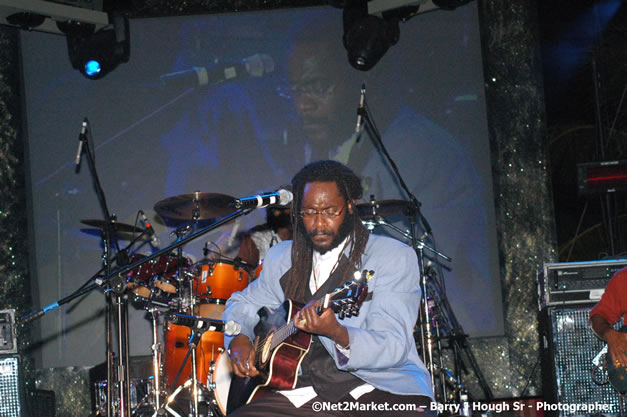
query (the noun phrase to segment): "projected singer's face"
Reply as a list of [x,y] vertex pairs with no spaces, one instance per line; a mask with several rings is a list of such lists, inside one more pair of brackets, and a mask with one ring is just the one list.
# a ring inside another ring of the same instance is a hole
[[322,43],[309,42],[296,45],[292,51],[289,62],[289,78],[292,96],[302,121],[305,134],[317,145],[328,145],[338,140],[342,140],[350,128],[351,115],[355,114],[357,104],[348,102],[346,68],[342,67],[343,62],[338,62],[339,57],[329,51],[329,45]]

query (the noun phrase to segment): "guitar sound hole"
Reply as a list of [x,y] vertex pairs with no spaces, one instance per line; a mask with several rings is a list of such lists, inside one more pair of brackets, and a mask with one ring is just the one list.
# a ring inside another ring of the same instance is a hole
[[271,345],[272,337],[271,335],[267,337],[262,349],[261,360],[261,361],[264,365],[269,359],[271,351]]

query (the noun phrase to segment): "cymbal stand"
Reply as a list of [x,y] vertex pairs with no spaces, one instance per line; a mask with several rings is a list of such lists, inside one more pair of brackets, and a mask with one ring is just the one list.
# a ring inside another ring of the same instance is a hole
[[[388,222],[380,215],[375,215],[373,221],[371,220],[365,221],[364,224],[369,231],[373,231],[375,227],[379,226],[383,226],[391,229],[410,241],[414,242],[414,239],[411,231],[405,231],[401,229],[395,225]],[[448,256],[434,247],[424,242],[423,240],[418,239],[415,241],[415,245],[428,250],[428,251],[449,262],[453,260]]]
[[[484,393],[485,397],[489,399],[494,398],[492,391],[479,367],[475,357],[467,342],[468,337],[457,320],[444,291],[437,279],[429,280],[430,291],[436,301],[440,315],[443,330],[447,333],[442,339],[448,339],[453,352],[453,357],[455,368],[455,376],[458,381],[461,379],[461,370],[464,366],[464,362],[462,359],[462,354],[474,372],[478,382]],[[466,390],[461,383],[462,390]]]
[[[418,256],[420,275],[421,299],[420,320],[422,324],[420,330],[422,357],[426,365],[430,372],[432,385],[435,387],[435,376],[437,372],[438,365],[434,362],[433,346],[437,343],[439,348],[439,337],[434,337],[432,329],[436,324],[432,319],[432,311],[428,307],[431,299],[430,292],[426,282],[428,277],[425,272],[424,263],[424,249],[428,249],[432,253],[450,262],[451,258],[427,244],[423,241],[415,238],[416,234],[413,232],[416,221],[415,216],[410,212],[405,214],[409,214],[411,230],[405,231],[394,225],[388,222],[381,216],[376,214],[376,207],[373,205],[373,219],[365,222],[366,228],[372,232],[376,226],[383,226],[393,230],[412,242],[412,245]],[[440,329],[436,327],[438,333]]]
[[434,342],[432,330],[431,316],[431,312],[428,307],[429,301],[429,294],[427,290],[425,269],[424,266],[424,244],[419,245],[416,236],[415,230],[416,224],[416,217],[415,213],[418,209],[418,205],[414,205],[415,210],[414,213],[409,213],[410,228],[410,232],[412,247],[417,251],[420,275],[421,300],[423,324],[421,327],[421,333],[423,357],[430,372],[432,385],[435,389],[435,370],[436,365],[433,356],[433,350]]
[[[107,399],[106,403],[107,417],[112,417],[112,398],[113,394],[112,387],[114,379],[113,371],[114,369],[112,326],[112,314],[113,312],[111,308],[112,303],[110,293],[105,291],[105,341],[107,384]],[[110,228],[102,232],[104,249],[103,254],[103,263],[107,274],[111,272],[110,259],[109,255],[110,251],[111,239],[112,234]]]
[[152,353],[153,370],[154,378],[154,398],[155,410],[159,410],[161,407],[160,397],[161,393],[161,381],[160,377],[161,367],[161,346],[158,337],[158,325],[159,311],[155,306],[151,305],[148,311],[151,318],[152,332],[152,343],[151,347]]
[[[435,386],[434,374],[435,372],[435,363],[433,362],[432,349],[433,335],[431,329],[430,313],[428,309],[428,296],[424,266],[424,250],[426,246],[422,240],[431,234],[431,228],[427,220],[422,214],[420,210],[421,204],[409,189],[400,172],[395,162],[390,155],[383,142],[380,134],[373,119],[369,113],[367,103],[365,99],[365,93],[366,87],[362,84],[361,91],[361,95],[362,101],[357,111],[362,117],[365,122],[364,128],[373,142],[375,146],[385,157],[384,163],[386,162],[393,172],[399,183],[402,191],[407,197],[409,201],[405,214],[409,220],[410,226],[409,234],[403,234],[409,237],[412,247],[417,253],[423,310],[422,310],[424,322],[421,328],[425,334],[421,334],[423,345],[423,357],[430,372],[433,386]],[[416,230],[421,225],[424,232],[420,240],[417,236]],[[434,251],[436,255],[450,261],[451,259],[445,255],[438,252]]]
[[[193,330],[188,343],[188,351],[181,364],[174,381],[172,389],[175,389],[180,375],[184,369],[188,359],[191,357],[192,372],[191,385],[191,390],[193,398],[192,404],[192,413],[193,417],[199,417],[199,382],[197,376],[197,346],[203,333]],[[186,304],[183,300],[189,299],[189,314],[194,314],[194,309],[196,302],[193,279],[185,279],[183,265],[183,257],[182,246],[177,247],[177,257],[178,261],[177,268],[177,280],[179,283],[179,299],[181,302],[178,308],[179,312],[183,312],[187,308]],[[193,230],[194,225],[198,224],[198,220],[200,217],[200,210],[198,192],[196,192],[193,199],[192,220],[185,226],[175,231],[178,240],[184,236],[184,235]],[[169,406],[169,400],[164,409],[170,412],[175,412]],[[179,390],[176,390],[169,398],[173,398]],[[184,281],[189,283],[189,288],[185,288]],[[189,382],[188,380],[185,385]]]
[[[431,306],[435,303],[438,311],[437,330],[441,335],[434,336],[431,328],[436,326],[432,320],[433,312],[424,312],[424,303],[420,312],[423,325],[420,332],[422,353],[425,364],[432,374],[432,380],[435,381],[434,374],[438,372],[444,373],[443,378],[451,384],[459,386],[465,390],[460,381],[460,369],[463,365],[461,358],[463,352],[470,363],[487,398],[494,398],[491,390],[479,368],[473,353],[466,345],[464,333],[456,319],[444,292],[436,279],[426,270],[421,275],[421,286],[423,295],[423,304],[426,298]],[[438,347],[437,351],[441,352],[441,347],[439,341],[445,338],[450,339],[455,363],[455,378],[443,368],[441,362],[439,365],[433,362],[433,350],[428,347],[433,345],[435,339]],[[363,222],[371,232],[378,226],[383,226],[392,229],[407,239],[411,239],[411,232],[402,230],[379,216],[374,214],[373,219]],[[449,257],[419,239],[416,244],[443,259],[450,261]],[[420,261],[422,254],[422,249],[418,247]],[[442,336],[442,331],[448,332],[450,336]]]
[[[436,301],[432,297],[428,297],[428,302],[427,309],[430,313],[431,317],[431,328],[435,329],[435,340],[437,344],[436,348],[439,353],[442,352],[440,326],[440,319],[437,308]],[[439,373],[441,390],[441,398],[445,401],[448,397],[445,376],[444,372],[441,371],[444,370],[443,361],[442,355],[440,354],[438,358],[440,372]]]
[[193,331],[189,342],[192,352],[191,356],[192,370],[192,383],[193,405],[193,417],[199,417],[199,403],[198,405],[199,389],[198,391],[199,383],[197,377],[197,355],[196,357],[198,343],[202,334],[201,332]]
[[[423,351],[425,344],[430,346],[434,336],[431,331],[430,314],[427,307],[429,295],[424,265],[424,248],[429,249],[436,255],[436,259],[441,258],[451,261],[451,259],[424,244],[423,239],[432,234],[430,225],[420,210],[421,204],[408,188],[400,173],[396,164],[389,154],[382,141],[381,136],[368,110],[367,102],[363,99],[364,104],[359,106],[358,112],[365,122],[364,127],[377,148],[384,155],[389,166],[398,180],[402,190],[408,197],[410,204],[406,214],[409,219],[411,228],[408,234],[411,240],[413,248],[417,251],[421,284],[423,307],[422,311],[424,320],[424,334],[420,334],[423,339]],[[465,352],[478,378],[480,384],[487,398],[493,398],[491,390],[480,370],[472,352],[468,346],[462,343],[459,347]],[[442,299],[445,310],[441,313],[450,317],[453,323],[452,329],[455,336],[452,340],[459,344],[458,337],[464,337],[461,327],[456,320],[444,293],[442,290]],[[436,366],[431,359],[431,355],[422,359],[428,360],[428,368],[432,374],[432,381]],[[419,224],[425,232],[418,240],[416,230]],[[365,99],[365,85],[362,85],[361,94]]]

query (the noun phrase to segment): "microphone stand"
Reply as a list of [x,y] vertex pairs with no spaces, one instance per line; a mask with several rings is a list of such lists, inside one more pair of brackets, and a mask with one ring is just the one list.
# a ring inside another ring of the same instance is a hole
[[[122,293],[113,289],[115,310],[112,315],[111,295],[107,292],[105,296],[106,300],[105,326],[106,338],[107,373],[107,417],[112,417],[112,388],[114,379],[118,382],[119,408],[120,412],[119,417],[131,417],[130,400],[130,385],[128,337],[128,301]],[[100,182],[95,163],[95,158],[90,149],[88,139],[91,135],[91,129],[87,129],[89,135],[81,135],[80,139],[83,143],[82,147],[87,156],[95,190],[108,224],[112,223],[115,218],[110,214],[103,189]],[[111,272],[110,260],[111,241],[115,242],[117,251],[119,251],[118,241],[112,238],[114,233],[110,230],[104,233],[105,237],[103,259],[107,273]],[[114,316],[117,323],[118,343],[118,371],[115,379],[114,378],[112,328],[112,316]]]
[[[422,314],[423,326],[421,326],[422,348],[423,357],[430,372],[431,376],[432,385],[435,386],[435,364],[433,360],[432,350],[433,342],[433,336],[431,332],[431,323],[430,312],[428,306],[428,298],[426,280],[426,275],[424,272],[424,244],[420,243],[417,237],[416,228],[420,221],[425,232],[425,236],[431,235],[431,228],[430,226],[420,211],[421,204],[408,188],[396,164],[389,154],[375,125],[367,110],[367,106],[361,105],[361,101],[357,112],[364,121],[364,127],[369,136],[374,143],[376,149],[378,149],[382,152],[393,171],[404,193],[408,196],[410,202],[405,214],[408,216],[410,224],[409,237],[411,241],[411,245],[418,255],[418,263],[421,282]],[[439,256],[448,261],[452,259],[438,252],[434,252],[437,258]]]
[[[436,255],[436,259],[441,258],[451,262],[451,258],[436,250],[424,244],[423,239],[432,234],[430,225],[419,209],[421,204],[408,188],[396,164],[385,147],[380,134],[372,118],[367,110],[367,104],[363,105],[364,100],[362,96],[358,110],[358,114],[364,121],[364,127],[375,146],[382,152],[397,178],[402,189],[408,197],[410,202],[405,211],[409,219],[410,225],[409,237],[405,232],[403,235],[410,238],[412,247],[417,251],[420,277],[422,316],[423,324],[421,328],[422,349],[423,357],[430,372],[432,383],[435,389],[435,372],[439,366],[435,362],[433,356],[433,347],[437,342],[439,347],[439,341],[434,338],[431,327],[431,313],[429,307],[429,292],[424,265],[424,249],[426,248]],[[480,384],[488,398],[493,398],[491,390],[479,368],[472,352],[466,343],[461,344],[457,341],[457,346],[465,350],[479,380]],[[454,330],[465,338],[466,336],[450,310],[455,324]],[[425,233],[418,239],[416,229],[420,224]],[[362,95],[366,87],[362,86]],[[446,392],[444,385],[441,392]],[[445,298],[445,294],[441,295]]]

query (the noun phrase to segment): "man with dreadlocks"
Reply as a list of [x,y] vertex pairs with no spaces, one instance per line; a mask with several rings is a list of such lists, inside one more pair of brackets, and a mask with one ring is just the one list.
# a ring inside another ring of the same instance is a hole
[[[237,409],[232,416],[315,416],[319,402],[333,404],[334,409],[326,409],[319,415],[332,416],[402,416],[435,414],[428,409],[433,395],[429,373],[417,354],[413,335],[420,299],[419,275],[416,254],[410,247],[393,239],[369,234],[358,215],[354,202],[363,196],[360,180],[349,168],[336,161],[318,161],[305,166],[292,180],[294,196],[292,215],[294,240],[278,243],[267,252],[261,276],[243,291],[236,293],[228,300],[223,319],[236,321],[242,325],[242,333],[232,338],[225,337],[234,373],[241,378],[259,376],[253,347],[254,329],[260,319],[257,313],[264,306],[273,309],[279,308],[286,298],[306,305],[293,318],[297,328],[314,336],[309,350],[299,366],[295,389],[270,392]],[[317,310],[320,298],[345,282],[354,278],[354,273],[365,269],[375,271],[368,284],[370,295],[363,303],[358,316],[339,320],[331,309]]]

